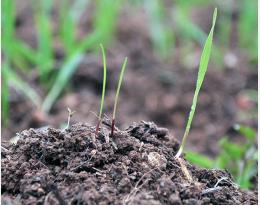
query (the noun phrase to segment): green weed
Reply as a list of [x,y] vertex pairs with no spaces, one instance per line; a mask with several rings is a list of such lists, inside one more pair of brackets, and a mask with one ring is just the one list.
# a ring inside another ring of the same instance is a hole
[[98,122],[96,128],[96,135],[97,135],[99,128],[100,123],[101,121],[104,104],[104,100],[106,87],[106,75],[107,71],[106,60],[106,56],[104,48],[102,44],[100,44],[101,49],[102,53],[103,67],[103,79],[102,94],[100,106],[100,109],[98,118]]
[[200,89],[202,85],[207,69],[210,56],[213,38],[213,34],[217,16],[217,9],[215,8],[213,16],[213,20],[211,29],[202,52],[199,68],[197,82],[192,104],[191,109],[188,120],[185,130],[181,145],[177,154],[176,155],[177,159],[180,156],[183,150],[186,143],[187,137],[189,133],[191,125],[194,115],[196,109],[197,101]]
[[117,88],[115,100],[114,104],[113,113],[112,119],[111,134],[110,136],[112,137],[114,132],[115,122],[115,118],[116,112],[118,101],[120,90],[124,75],[125,70],[127,63],[127,59],[126,57],[122,66],[119,78],[119,80]]

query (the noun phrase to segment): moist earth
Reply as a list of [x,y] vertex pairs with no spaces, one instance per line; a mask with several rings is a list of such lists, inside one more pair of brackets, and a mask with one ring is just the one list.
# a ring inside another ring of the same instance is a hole
[[[85,123],[77,123],[66,129],[57,129],[48,127],[25,130],[18,134],[18,141],[13,144],[2,145],[1,171],[2,204],[7,205],[32,204],[56,205],[93,205],[97,204],[104,205],[112,204],[117,205],[133,205],[137,204],[152,205],[184,204],[188,205],[203,204],[257,204],[257,191],[242,190],[235,185],[231,176],[227,171],[213,169],[213,170],[199,168],[188,163],[182,156],[178,161],[175,157],[180,143],[170,133],[167,129],[159,127],[151,122],[134,123],[123,131],[116,128],[114,135],[110,137],[111,126],[109,120],[105,120],[96,136],[95,132],[96,128]],[[186,166],[188,174],[184,171]]]

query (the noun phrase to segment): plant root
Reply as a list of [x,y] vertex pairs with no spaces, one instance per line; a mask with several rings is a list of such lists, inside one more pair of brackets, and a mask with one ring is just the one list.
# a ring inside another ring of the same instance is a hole
[[143,186],[150,180],[149,178],[145,180],[142,184],[140,184],[143,179],[149,174],[153,171],[159,168],[156,168],[158,167],[154,168],[144,174],[143,175],[137,182],[132,190],[127,196],[124,200],[123,204],[125,205],[129,203],[131,204],[131,203],[134,198],[134,197],[141,188]]
[[175,159],[179,162],[180,166],[181,169],[184,175],[189,182],[190,183],[194,182],[193,181],[192,177],[189,172],[187,168],[183,159],[179,157],[175,157]]
[[214,188],[210,188],[203,190],[202,191],[201,195],[203,195],[216,192],[222,189],[222,187],[212,187]]

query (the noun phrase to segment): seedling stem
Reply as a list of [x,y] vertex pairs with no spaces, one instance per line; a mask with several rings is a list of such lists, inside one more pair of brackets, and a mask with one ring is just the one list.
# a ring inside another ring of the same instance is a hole
[[101,120],[102,116],[103,108],[104,104],[104,100],[106,85],[106,74],[107,70],[106,65],[106,56],[104,48],[102,44],[100,44],[101,49],[102,53],[103,67],[103,81],[102,94],[100,108],[98,119],[98,123],[97,123],[95,135],[97,136]]
[[125,70],[127,63],[127,56],[124,61],[123,65],[121,69],[118,85],[117,89],[116,94],[114,105],[112,120],[111,130],[111,134],[110,136],[112,137],[114,133],[115,123],[115,117],[116,111],[119,95],[122,82]]

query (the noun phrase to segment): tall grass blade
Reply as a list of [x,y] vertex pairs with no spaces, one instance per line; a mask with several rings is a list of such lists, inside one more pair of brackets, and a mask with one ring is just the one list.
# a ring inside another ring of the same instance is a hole
[[185,130],[181,145],[177,154],[176,157],[179,157],[181,154],[183,150],[186,143],[187,137],[188,136],[191,125],[194,115],[196,108],[197,103],[198,95],[204,79],[207,69],[210,56],[213,38],[213,34],[216,20],[217,14],[217,8],[215,8],[213,16],[213,20],[212,27],[209,34],[204,46],[201,57],[200,62],[196,87],[190,112],[187,124]]
[[83,52],[88,50],[94,48],[94,47],[97,43],[102,41],[103,43],[102,39],[103,33],[99,31],[93,31],[93,32],[87,35],[87,37],[86,37],[81,41],[76,50],[76,52]]
[[60,25],[59,34],[62,42],[64,46],[65,52],[66,57],[67,57],[72,54],[72,53],[76,46],[75,47],[75,42],[76,24],[73,20],[72,16],[70,12],[68,13],[70,7],[69,2],[68,0],[64,0],[62,1],[61,2],[61,7],[59,11],[59,19]]
[[87,50],[91,48],[97,44],[99,42],[104,42],[102,43],[108,42],[108,40],[112,37],[113,31],[114,33],[117,18],[121,2],[122,1],[114,0],[98,0],[94,3],[96,3],[96,8],[95,15],[93,21],[93,31],[83,39],[78,47],[77,52],[82,52]]
[[[257,9],[257,2],[259,1],[254,0],[252,1],[241,1],[240,4],[240,8],[241,8],[239,17],[238,26],[239,43],[241,47],[242,48],[246,48],[248,52],[251,59],[256,59],[257,61],[258,42],[256,37],[252,36],[257,36],[257,18],[258,14]],[[250,34],[252,37],[249,37]]]
[[121,69],[118,85],[117,89],[116,94],[114,105],[113,111],[111,131],[111,136],[113,136],[114,129],[115,123],[115,118],[116,112],[118,101],[120,90],[124,75],[125,70],[127,63],[127,58],[125,58],[124,62]]
[[40,97],[31,86],[21,79],[9,66],[6,63],[2,69],[3,75],[6,79],[5,79],[8,83],[9,84],[14,86],[14,88],[20,91],[29,99],[30,99],[33,104],[38,108],[40,108],[41,102],[42,102]]
[[99,127],[101,121],[103,109],[104,103],[105,92],[106,86],[106,75],[107,71],[106,60],[106,56],[104,48],[102,44],[100,44],[101,49],[102,53],[103,67],[103,79],[102,94],[100,108],[99,114],[98,119],[99,117],[98,122],[96,127],[96,131],[95,135],[99,134],[98,133]]
[[32,64],[37,64],[37,52],[34,51],[30,46],[23,42],[17,39],[16,39],[14,43],[13,47],[17,54],[18,55],[30,62]]
[[[1,114],[3,125],[4,126],[8,123],[9,113],[9,92],[7,78],[6,72],[2,72],[4,71],[2,70],[6,68],[2,68],[1,70],[2,80],[1,97]],[[5,67],[6,67],[6,65],[2,66]]]
[[118,100],[120,92],[121,86],[123,79],[125,71],[125,69],[127,64],[127,60],[129,59],[125,58],[120,74],[119,81],[117,89],[116,94],[114,105],[113,114],[113,119],[115,119],[116,110],[117,108]]
[[4,44],[11,43],[13,38],[14,38],[15,32],[15,7],[14,2],[13,0],[9,0],[7,1],[3,1],[2,4],[2,9],[3,13],[1,21],[3,24],[3,40]]
[[47,1],[43,0],[37,5],[34,5],[35,20],[36,22],[38,42],[38,64],[37,68],[39,68],[40,76],[41,80],[45,83],[48,78],[48,75],[52,68],[54,63],[54,55],[52,46],[53,44],[52,27],[51,20],[51,16],[50,14],[52,6],[52,1],[48,0]]
[[102,44],[100,44],[100,45],[102,52],[103,68],[103,80],[102,95],[101,102],[100,106],[99,119],[100,120],[102,116],[102,114],[104,103],[105,92],[106,86],[106,75],[107,71],[106,60],[106,56],[104,48]]
[[79,64],[83,58],[84,55],[82,53],[78,53],[74,55],[70,58],[70,59],[66,61],[60,69],[60,70],[51,89],[44,100],[42,107],[43,111],[48,113],[52,107],[58,97],[68,82],[70,78],[76,70],[77,69]]
[[207,37],[207,35],[196,25],[187,17],[188,10],[187,12],[184,8],[178,7],[177,8],[179,9],[174,9],[172,13],[172,16],[176,23],[180,31],[182,36],[188,38],[193,39],[198,42],[202,47]]

